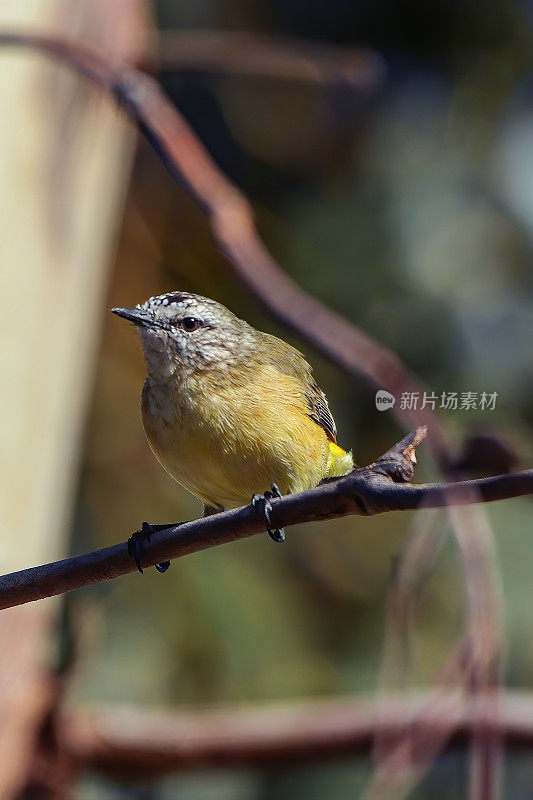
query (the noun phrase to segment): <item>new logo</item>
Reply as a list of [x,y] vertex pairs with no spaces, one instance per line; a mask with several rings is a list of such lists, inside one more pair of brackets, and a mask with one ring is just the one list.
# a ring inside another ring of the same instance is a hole
[[394,396],[388,392],[384,390],[377,390],[375,398],[376,409],[382,411],[387,410],[395,405],[396,400]]

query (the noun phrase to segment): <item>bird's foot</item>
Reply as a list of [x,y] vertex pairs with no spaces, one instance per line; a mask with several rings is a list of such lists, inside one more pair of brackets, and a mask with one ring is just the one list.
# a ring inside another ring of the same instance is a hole
[[273,541],[280,543],[285,542],[285,534],[284,529],[276,529],[272,527],[270,516],[272,508],[271,500],[274,498],[281,498],[282,494],[276,484],[272,484],[269,490],[265,491],[263,495],[259,494],[254,494],[251,501],[252,507],[264,516],[266,523],[267,532]]
[[[152,534],[169,526],[161,525],[153,526],[145,521],[141,529],[132,534],[128,541],[128,554],[133,558],[140,573],[143,574],[143,569],[141,565],[141,561],[146,549],[146,542],[148,542]],[[166,561],[154,565],[157,571],[163,574],[170,566],[170,561]]]

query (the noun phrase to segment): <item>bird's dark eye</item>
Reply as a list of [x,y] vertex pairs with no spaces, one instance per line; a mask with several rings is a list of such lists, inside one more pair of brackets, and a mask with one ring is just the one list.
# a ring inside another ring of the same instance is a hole
[[187,317],[183,319],[181,324],[183,329],[187,332],[192,332],[198,329],[200,325],[200,321],[198,319],[191,317]]

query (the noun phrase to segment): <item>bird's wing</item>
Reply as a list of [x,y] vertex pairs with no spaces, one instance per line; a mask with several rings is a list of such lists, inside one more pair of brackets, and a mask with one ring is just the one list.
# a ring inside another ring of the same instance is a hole
[[323,428],[328,438],[335,443],[337,434],[336,426],[325,395],[317,384],[313,382],[307,384],[305,395],[309,406],[310,411],[309,416]]
[[260,333],[264,348],[261,354],[265,362],[272,365],[281,372],[296,378],[305,390],[305,397],[309,410],[309,415],[317,424],[321,426],[330,440],[335,443],[337,433],[336,426],[325,395],[313,379],[311,367],[300,352],[284,341],[267,333]]

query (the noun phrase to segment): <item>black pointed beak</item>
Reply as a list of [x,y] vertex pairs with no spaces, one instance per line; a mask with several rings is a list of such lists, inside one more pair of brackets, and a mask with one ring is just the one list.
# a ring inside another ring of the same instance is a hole
[[141,327],[156,327],[158,323],[154,318],[152,314],[144,310],[136,308],[114,308],[110,310],[115,314],[128,320]]

